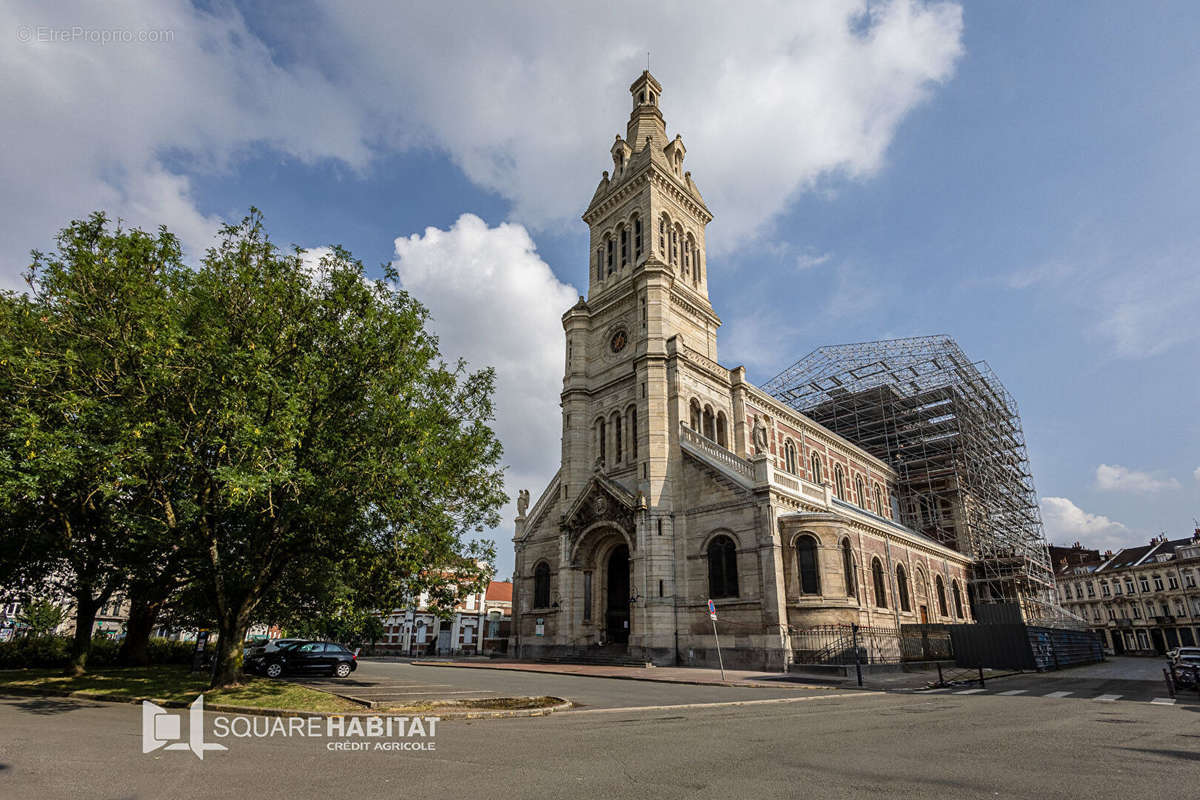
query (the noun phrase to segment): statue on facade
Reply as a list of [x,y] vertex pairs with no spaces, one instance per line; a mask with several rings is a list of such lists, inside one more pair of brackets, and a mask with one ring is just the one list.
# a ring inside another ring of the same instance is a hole
[[526,489],[519,490],[517,501],[517,515],[522,518],[525,517],[528,510],[530,499],[530,492]]
[[755,455],[766,455],[769,451],[769,446],[768,429],[762,417],[755,414],[752,434],[752,438]]

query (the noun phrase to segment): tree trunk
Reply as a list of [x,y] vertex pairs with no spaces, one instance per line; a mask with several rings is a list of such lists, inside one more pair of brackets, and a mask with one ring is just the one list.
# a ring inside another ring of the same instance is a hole
[[245,613],[231,613],[221,616],[218,622],[218,634],[213,675],[210,688],[215,689],[240,683],[243,676],[242,668],[243,662],[243,643],[248,625]]
[[77,676],[86,673],[87,659],[90,654],[96,615],[101,604],[92,598],[91,590],[82,590],[75,595],[76,611],[76,625],[71,647],[68,673]]
[[139,592],[132,597],[125,637],[118,651],[118,663],[124,666],[147,666],[150,662],[148,645],[162,602],[150,600],[143,594]]

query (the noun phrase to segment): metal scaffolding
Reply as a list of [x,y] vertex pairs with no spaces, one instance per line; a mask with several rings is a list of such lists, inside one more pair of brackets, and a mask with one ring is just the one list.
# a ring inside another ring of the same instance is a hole
[[1077,626],[1078,622],[1058,605],[1052,571],[1016,403],[984,361],[971,361],[948,336],[930,336],[821,347],[765,384],[765,391],[894,467],[898,475],[897,503],[901,523],[975,559],[969,593],[974,604],[1016,603],[1029,624]]

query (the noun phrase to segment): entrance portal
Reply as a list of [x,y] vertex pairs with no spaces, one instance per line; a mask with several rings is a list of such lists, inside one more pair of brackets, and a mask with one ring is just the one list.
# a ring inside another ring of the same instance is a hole
[[605,621],[607,642],[625,644],[629,642],[630,625],[630,585],[629,552],[627,545],[621,544],[614,548],[608,559],[606,571],[606,612]]

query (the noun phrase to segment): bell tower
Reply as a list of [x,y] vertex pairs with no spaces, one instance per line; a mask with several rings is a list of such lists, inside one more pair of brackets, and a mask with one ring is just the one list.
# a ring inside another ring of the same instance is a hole
[[718,328],[721,324],[709,300],[705,232],[711,216],[685,164],[686,151],[681,135],[669,140],[661,107],[662,85],[646,70],[630,86],[632,106],[624,138],[617,134],[610,150],[611,170],[606,170],[583,217],[590,230],[588,295],[564,314],[567,356],[562,402],[564,418],[563,441],[562,499],[568,502],[587,486],[597,469],[633,494],[641,493],[653,508],[664,495],[671,442],[677,437],[678,414],[668,386],[667,363],[671,353],[684,349],[716,362]]

